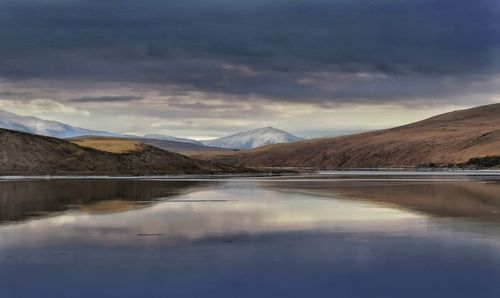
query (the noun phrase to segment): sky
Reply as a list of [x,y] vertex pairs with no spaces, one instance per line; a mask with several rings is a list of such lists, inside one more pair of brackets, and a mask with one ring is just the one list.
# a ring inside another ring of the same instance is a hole
[[217,137],[259,127],[274,126],[307,138],[343,134],[383,128],[408,123],[447,111],[485,104],[500,102],[500,3],[496,0],[185,0],[0,0],[0,109],[67,123],[87,128],[135,134],[157,133],[202,139]]

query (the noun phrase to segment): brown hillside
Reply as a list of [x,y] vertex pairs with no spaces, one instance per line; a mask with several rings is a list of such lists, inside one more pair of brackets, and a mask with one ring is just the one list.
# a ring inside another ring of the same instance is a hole
[[213,154],[198,157],[247,166],[269,167],[296,166],[324,168],[364,168],[387,167],[413,167],[421,165],[435,164],[442,165],[465,162],[472,158],[485,156],[500,155],[500,104],[494,104],[466,110],[456,111],[440,115],[415,123],[395,128],[341,137],[308,140],[289,144],[283,144],[268,146],[252,150],[230,153]]
[[88,137],[90,138],[72,139],[69,141],[78,145],[84,147],[96,149],[102,151],[113,153],[127,153],[134,152],[142,150],[143,146],[140,142],[131,140],[114,138],[102,137],[94,137],[96,138]]
[[200,154],[206,152],[221,152],[231,151],[231,149],[221,148],[181,142],[175,141],[146,138],[125,138],[113,137],[91,136],[84,136],[69,139],[67,140],[81,146],[88,147],[104,151],[115,153],[122,153],[136,151],[141,143],[153,146],[161,149],[186,155]]

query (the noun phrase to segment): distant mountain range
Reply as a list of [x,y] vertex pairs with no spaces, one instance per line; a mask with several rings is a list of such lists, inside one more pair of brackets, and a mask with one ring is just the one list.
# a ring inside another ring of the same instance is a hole
[[273,144],[288,143],[292,143],[303,139],[279,129],[271,127],[265,127],[235,134],[228,136],[211,140],[199,141],[207,146],[236,149],[251,149]]
[[[199,141],[191,139],[159,134],[147,134],[143,136],[127,135],[104,131],[86,129],[69,125],[61,122],[45,120],[36,117],[19,115],[9,112],[0,110],[0,128],[8,129],[40,135],[65,139],[69,139],[77,137],[105,137],[132,138],[144,140],[144,143],[159,146],[167,150],[174,148],[178,151],[199,151],[208,150],[207,146],[234,149],[250,149],[271,144],[295,142],[301,139],[284,131],[270,127],[252,130],[213,140]],[[185,143],[195,145],[188,147],[175,143]],[[170,142],[159,142],[159,140],[164,141]]]
[[36,117],[28,116],[23,116],[0,110],[0,128],[14,130],[34,134],[59,138],[68,138],[85,135],[104,136],[120,136],[119,134],[103,131],[92,130],[76,127],[56,121],[43,120]]
[[[438,167],[460,166],[482,168],[500,168],[500,103],[440,115],[418,122],[394,128],[347,136],[297,141],[299,138],[273,128],[264,128],[234,135],[206,143],[220,146],[248,148],[270,144],[256,149],[239,150],[208,147],[196,144],[154,139],[127,137],[105,132],[76,128],[62,123],[21,116],[6,112],[0,112],[0,124],[20,131],[0,129],[0,175],[145,175],[168,174],[235,173],[250,171],[246,167],[310,167],[320,169],[413,167],[423,166]],[[74,137],[69,140],[36,135],[36,133],[50,134],[61,137]],[[173,150],[208,160],[202,161],[168,151]],[[75,138],[74,134],[102,134],[97,136]],[[295,142],[284,144],[271,144],[274,142]]]
[[203,145],[202,143],[198,141],[193,139],[183,138],[168,135],[156,134],[146,134],[141,137],[141,138],[150,139],[163,140],[168,141],[172,141],[186,143],[198,145]]
[[454,165],[488,167],[500,167],[500,104],[495,104],[457,111],[440,115],[418,122],[394,128],[340,137],[305,140],[289,144],[279,144],[245,151],[212,153],[205,155],[195,155],[198,157],[241,166],[260,167],[310,167],[322,169],[355,168],[408,167],[428,166],[445,167]]

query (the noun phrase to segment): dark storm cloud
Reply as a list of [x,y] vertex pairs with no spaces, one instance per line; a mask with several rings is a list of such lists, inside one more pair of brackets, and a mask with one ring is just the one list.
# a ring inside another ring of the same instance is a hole
[[75,102],[84,103],[107,102],[127,102],[139,100],[143,99],[142,97],[134,96],[98,96],[96,97],[86,97],[74,98],[69,101]]
[[4,92],[0,92],[0,97],[9,97],[7,98],[14,97],[21,97],[32,96],[32,94],[24,92],[16,92],[6,91]]
[[41,79],[146,83],[177,86],[190,90],[241,96],[258,96],[282,100],[306,102],[385,101],[426,97],[435,98],[470,92],[468,86],[487,81],[499,73],[500,36],[499,5],[497,0],[295,0],[257,0],[251,1],[229,0],[186,0],[182,1],[152,0],[139,1],[133,0],[2,0],[0,4],[0,78],[14,80],[35,78]]
[[191,110],[198,110],[207,111],[217,109],[226,111],[229,110],[241,109],[241,105],[237,104],[225,103],[213,105],[214,104],[210,105],[197,101],[199,102],[191,103],[186,103],[176,102],[168,103],[168,106],[171,107],[182,109]]

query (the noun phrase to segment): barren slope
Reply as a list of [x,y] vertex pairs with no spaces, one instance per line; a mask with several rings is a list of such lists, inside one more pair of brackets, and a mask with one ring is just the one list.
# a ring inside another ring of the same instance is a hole
[[288,144],[273,145],[247,151],[222,154],[212,154],[198,157],[241,165],[262,167],[277,166],[297,166],[325,168],[412,167],[422,165],[435,164],[442,165],[465,162],[472,158],[485,156],[500,155],[500,103],[471,109],[452,112],[433,117],[416,123],[390,129],[342,137],[309,140]]
[[99,137],[89,137],[87,138],[79,138],[69,140],[73,143],[83,147],[92,148],[102,151],[113,153],[128,153],[142,150],[142,146],[141,142],[124,139],[115,138]]
[[168,151],[180,153],[185,155],[189,155],[204,152],[209,152],[230,151],[230,149],[206,146],[197,144],[166,140],[146,138],[126,138],[112,137],[90,136],[81,136],[83,137],[71,138],[67,140],[78,145],[115,153],[123,153],[137,150],[137,145],[142,143],[156,147]]

